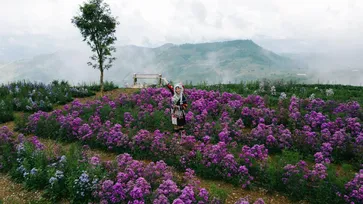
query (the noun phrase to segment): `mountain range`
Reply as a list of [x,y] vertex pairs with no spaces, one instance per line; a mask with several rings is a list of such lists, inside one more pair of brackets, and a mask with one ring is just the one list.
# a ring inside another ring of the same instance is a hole
[[[117,59],[111,68],[105,72],[105,80],[112,81],[120,85],[127,83],[132,83],[132,73],[146,73],[161,74],[168,79],[175,81],[192,82],[195,84],[199,82],[218,83],[238,82],[242,80],[252,80],[264,78],[281,78],[290,79],[295,77],[306,69],[305,65],[288,57],[279,55],[263,48],[258,45],[251,40],[234,40],[230,41],[193,44],[183,44],[179,45],[171,44],[165,44],[159,47],[153,48],[140,47],[132,45],[116,47],[117,52],[113,54]],[[38,81],[47,83],[53,80],[66,80],[72,83],[89,82],[97,82],[99,78],[99,71],[87,66],[87,62],[92,54],[89,50],[75,49],[59,50],[53,53],[40,55],[27,59],[17,60],[10,62],[0,62],[0,69],[1,76],[0,83],[17,80],[24,80]]]

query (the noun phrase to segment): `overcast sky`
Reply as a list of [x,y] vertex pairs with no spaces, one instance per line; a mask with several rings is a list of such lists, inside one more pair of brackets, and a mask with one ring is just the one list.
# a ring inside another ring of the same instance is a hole
[[[363,42],[363,0],[358,0],[105,0],[110,5],[112,14],[119,17],[120,24],[117,29],[118,45],[132,44],[143,46],[156,46],[165,43],[194,43],[230,39],[268,39],[299,40],[303,43],[319,42],[326,41],[337,46],[361,46]],[[77,12],[82,0],[0,0],[0,38],[8,44],[15,44],[33,43],[33,47],[40,46],[39,43],[46,41],[53,46],[60,47],[74,44],[70,42],[81,42],[81,36],[78,30],[71,23],[71,19]]]

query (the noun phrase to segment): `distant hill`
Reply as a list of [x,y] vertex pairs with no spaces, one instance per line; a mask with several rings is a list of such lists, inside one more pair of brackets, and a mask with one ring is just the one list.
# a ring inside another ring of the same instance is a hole
[[[243,80],[253,80],[265,77],[270,78],[292,78],[304,68],[301,64],[286,57],[280,56],[259,46],[250,40],[235,40],[233,41],[193,44],[184,44],[180,45],[168,44],[155,48],[149,48],[134,46],[127,46],[117,47],[117,51],[115,55],[117,59],[111,69],[105,72],[105,80],[111,80],[121,85],[127,82],[131,83],[133,73],[161,73],[169,79],[176,81],[191,81],[195,83],[206,81],[209,83],[228,82],[233,82]],[[91,54],[90,51],[72,50],[64,50],[45,55],[40,55],[29,60],[17,61],[5,66],[0,65],[0,73],[6,77],[0,78],[0,82],[2,82],[25,79],[48,82],[54,79],[65,79],[75,83],[81,81],[97,81],[99,76],[99,72],[87,66],[87,62]]]

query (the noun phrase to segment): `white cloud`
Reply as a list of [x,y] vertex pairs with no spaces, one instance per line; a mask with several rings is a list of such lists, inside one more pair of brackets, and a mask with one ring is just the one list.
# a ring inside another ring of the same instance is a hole
[[[257,0],[253,1],[245,0],[128,0],[121,1],[116,0],[105,0],[110,4],[113,15],[118,16],[120,24],[117,30],[118,44],[152,45],[170,42],[179,43],[210,41],[221,39],[234,39],[255,38],[259,36],[264,36],[268,38],[281,39],[329,40],[333,42],[362,41],[363,27],[363,1],[319,0]],[[67,41],[72,40],[76,41],[81,39],[79,32],[71,23],[71,18],[77,13],[78,7],[84,0],[0,0],[0,36],[48,35],[51,39]]]

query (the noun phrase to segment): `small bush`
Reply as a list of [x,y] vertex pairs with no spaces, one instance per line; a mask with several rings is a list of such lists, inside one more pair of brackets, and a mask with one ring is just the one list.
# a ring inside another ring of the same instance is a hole
[[210,187],[210,193],[211,197],[214,197],[218,199],[224,203],[225,203],[228,196],[229,192],[226,191],[226,190],[219,188],[214,184],[213,183]]
[[12,121],[14,119],[14,115],[11,103],[8,101],[0,100],[0,123],[4,123],[10,121]]

